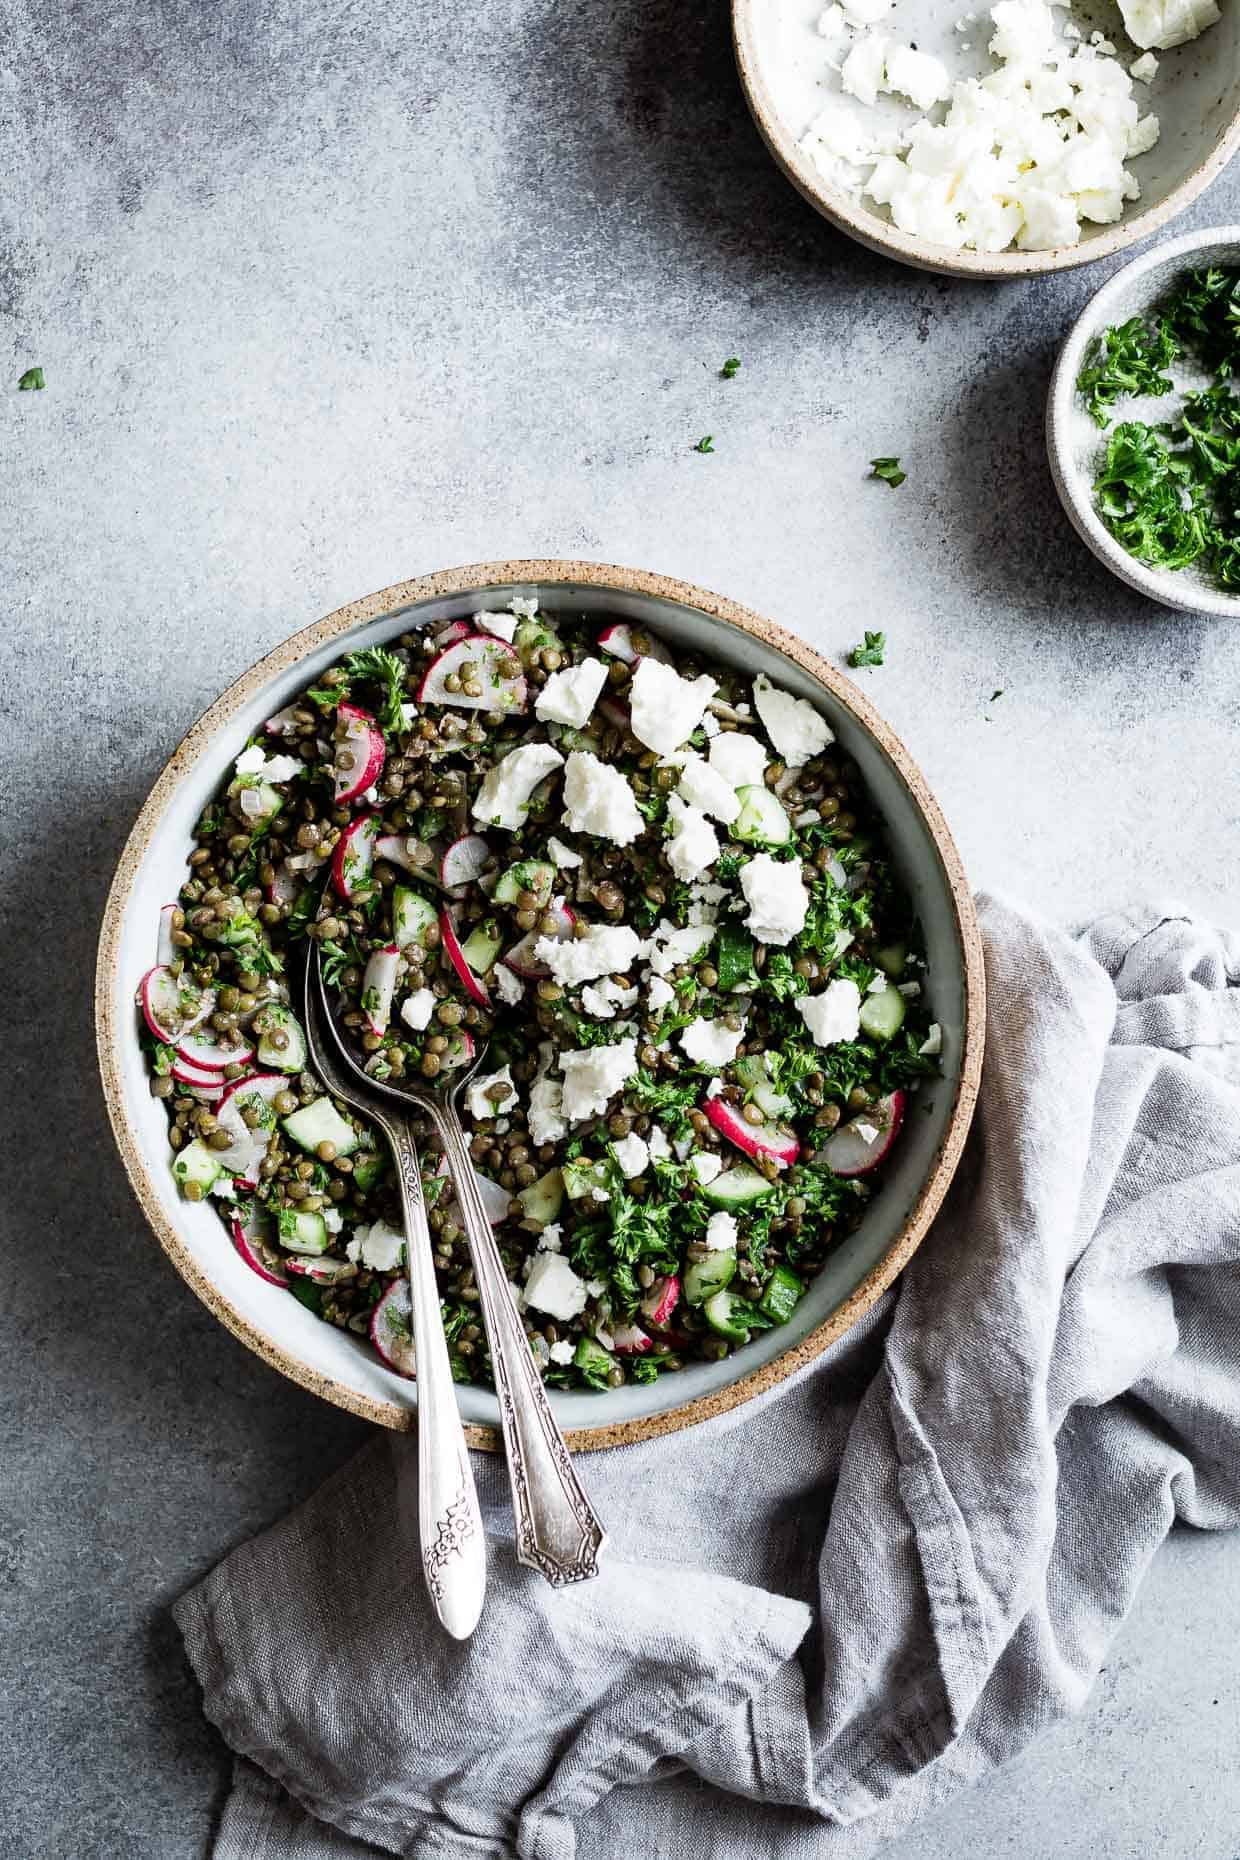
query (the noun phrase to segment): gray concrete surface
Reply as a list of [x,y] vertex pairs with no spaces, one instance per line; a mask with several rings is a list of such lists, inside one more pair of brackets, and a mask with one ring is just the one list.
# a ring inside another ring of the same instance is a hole
[[[310,1491],[363,1438],[363,1427],[282,1383],[211,1322],[145,1235],[111,1149],[93,1071],[90,982],[98,915],[113,860],[152,775],[194,714],[273,641],[340,602],[422,569],[503,554],[574,554],[653,566],[730,592],[841,654],[868,624],[888,630],[889,661],[868,687],[928,770],[979,885],[1003,885],[1066,920],[1145,892],[1175,893],[1226,915],[1240,859],[1240,792],[1234,779],[1240,630],[1156,611],[1103,576],[1061,519],[1043,463],[1041,409],[1054,347],[1099,272],[1011,288],[950,284],[889,267],[830,232],[778,178],[743,111],[730,61],[725,10],[704,0],[476,0],[476,5],[148,0],[62,9],[8,0],[0,48],[5,186],[0,218],[0,540],[5,608],[2,1049],[7,1057],[0,1332],[0,1859],[201,1855],[226,1775],[165,1610],[229,1545]],[[1237,1677],[1240,1543],[1182,1537],[1163,1556],[1092,1705],[980,1792],[889,1850],[895,1860],[991,1856],[1233,1860],[1240,1846]],[[1240,219],[1240,174],[1232,173],[1183,224]],[[865,479],[868,459],[899,452],[911,475],[898,494]],[[28,364],[47,371],[42,395],[11,391]],[[715,371],[734,352],[745,366],[731,383]]]

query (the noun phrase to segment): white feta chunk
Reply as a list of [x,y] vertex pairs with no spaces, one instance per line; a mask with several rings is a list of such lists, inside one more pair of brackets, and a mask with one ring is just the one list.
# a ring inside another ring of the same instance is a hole
[[841,83],[843,90],[869,108],[874,106],[883,83],[888,40],[880,34],[870,34],[855,43],[841,67]]
[[637,1070],[637,1041],[630,1037],[611,1045],[563,1052],[560,1057],[560,1066],[564,1079],[562,1105],[564,1115],[571,1123],[604,1113],[610,1102]]
[[588,833],[622,846],[629,844],[643,832],[644,822],[627,779],[620,770],[603,763],[589,751],[573,751],[568,758],[565,775],[563,824],[571,831]]
[[779,861],[764,852],[746,862],[740,873],[741,889],[750,908],[745,925],[759,941],[769,945],[784,946],[803,929],[808,909],[809,895],[802,879],[801,860]]
[[655,933],[649,953],[650,969],[656,977],[665,977],[682,964],[691,964],[699,960],[715,936],[716,928],[713,923],[675,929],[663,919]]
[[535,712],[540,720],[556,722],[581,729],[589,719],[608,678],[607,667],[599,660],[589,656],[579,664],[557,671],[550,675],[535,701]]
[[695,879],[708,870],[720,854],[720,844],[714,828],[701,808],[687,804],[678,794],[671,794],[668,803],[668,812],[673,830],[664,843],[664,854],[676,877],[684,881]]
[[466,1104],[469,1114],[478,1121],[498,1117],[517,1103],[517,1092],[511,1076],[511,1067],[506,1065],[496,1072],[474,1078],[467,1087]]
[[647,1141],[651,1160],[665,1160],[670,1158],[672,1154],[672,1147],[665,1131],[660,1125],[652,1125]]
[[609,976],[599,982],[588,984],[581,990],[581,1002],[585,1011],[595,1018],[609,1020],[614,1018],[618,1010],[627,1010],[637,1003],[639,992],[637,987],[622,987]]
[[721,1021],[698,1017],[682,1029],[679,1035],[680,1044],[688,1057],[696,1064],[721,1067],[731,1063],[743,1038],[743,1029],[731,1030]]
[[1126,32],[1136,45],[1144,50],[1151,49],[1165,50],[1193,40],[1222,17],[1215,0],[1118,0]]
[[926,1040],[919,1047],[919,1054],[926,1056],[938,1056],[942,1051],[942,1030],[940,1024],[934,1022],[929,1028]]
[[351,1261],[376,1271],[387,1272],[395,1270],[402,1262],[405,1236],[402,1231],[392,1227],[382,1219],[371,1224],[355,1228],[354,1236],[346,1248],[346,1255]]
[[712,738],[709,744],[709,764],[734,790],[744,786],[762,785],[769,758],[764,744],[753,735],[740,731],[727,731]]
[[499,612],[479,611],[474,616],[474,625],[478,629],[499,638],[510,645],[513,641],[518,620],[512,612]]
[[819,994],[802,996],[795,1003],[816,1044],[822,1046],[857,1040],[860,1029],[861,994],[854,980],[840,978],[829,982],[826,989]]
[[561,1322],[568,1322],[584,1309],[588,1298],[587,1285],[560,1253],[544,1252],[536,1255],[524,1292],[524,1305],[543,1311]]
[[706,1244],[712,1251],[734,1249],[737,1243],[738,1227],[735,1217],[725,1211],[721,1210],[713,1214],[707,1224],[705,1235]]
[[654,1016],[660,1015],[676,999],[676,992],[672,985],[656,974],[650,980],[647,986],[647,1000],[649,1012]]
[[528,1126],[532,1140],[538,1146],[556,1143],[566,1135],[568,1126],[562,1114],[562,1101],[563,1089],[560,1081],[544,1075],[535,1080],[530,1091],[527,1115]]
[[614,1148],[616,1159],[626,1179],[632,1180],[642,1175],[649,1163],[649,1149],[645,1140],[636,1133],[632,1133],[615,1143]]
[[734,786],[725,779],[718,770],[700,756],[694,755],[686,760],[677,792],[685,802],[725,824],[729,824],[735,820],[741,805]]
[[722,1172],[723,1164],[721,1157],[712,1151],[701,1151],[692,1156],[689,1165],[700,1186],[707,1186]]
[[509,752],[485,775],[472,805],[472,814],[478,821],[514,832],[526,824],[529,801],[535,790],[545,778],[563,766],[564,760],[559,751],[549,744],[534,743],[521,746]]
[[558,869],[567,870],[579,868],[583,862],[582,855],[552,834],[548,839],[547,846],[549,856]]
[[918,109],[926,110],[951,96],[952,83],[945,65],[937,57],[904,45],[895,45],[888,50],[884,62],[883,90],[907,96]]
[[425,1030],[437,1005],[437,998],[430,988],[423,987],[408,996],[401,1005],[400,1016],[403,1022],[413,1031]]
[[611,974],[622,974],[643,953],[644,945],[635,932],[626,925],[592,924],[580,936],[560,941],[553,937],[540,937],[535,946],[535,958],[549,969],[554,979],[562,986],[571,987]]
[[808,701],[798,698],[775,687],[762,674],[754,682],[754,696],[758,714],[778,753],[790,767],[799,767],[821,752],[835,740],[825,721]]
[[491,977],[500,1000],[504,1005],[515,1006],[524,999],[525,991],[521,978],[503,961],[495,965]]
[[573,1362],[575,1354],[575,1345],[570,1340],[558,1340],[553,1344],[549,1346],[549,1356],[551,1361],[558,1365],[566,1365]]
[[717,682],[704,673],[693,680],[684,679],[671,667],[651,657],[644,657],[639,662],[632,678],[630,690],[631,730],[637,740],[660,755],[666,756],[683,744],[700,725],[707,705],[718,690]]
[[1153,83],[1158,71],[1160,62],[1152,52],[1145,52],[1133,62],[1129,69],[1131,78],[1149,85]]

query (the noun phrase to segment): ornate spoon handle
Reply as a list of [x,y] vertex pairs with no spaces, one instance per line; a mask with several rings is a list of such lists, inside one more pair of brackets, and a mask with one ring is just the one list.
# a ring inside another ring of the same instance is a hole
[[482,1203],[464,1132],[452,1106],[438,1101],[431,1109],[442,1143],[469,1240],[490,1347],[512,1489],[518,1560],[539,1570],[554,1587],[595,1577],[606,1534],[578,1479],[568,1448],[556,1421],[513,1299],[489,1218]]
[[445,1629],[459,1641],[470,1637],[477,1623],[484,1599],[486,1576],[485,1542],[476,1491],[462,1426],[443,1327],[418,1157],[407,1121],[384,1114],[382,1122],[393,1148],[406,1231],[417,1383],[419,1522],[424,1577],[437,1614]]

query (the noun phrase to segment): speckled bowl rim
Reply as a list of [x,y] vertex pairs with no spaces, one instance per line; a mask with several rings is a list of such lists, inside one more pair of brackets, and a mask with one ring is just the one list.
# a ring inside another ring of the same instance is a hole
[[[959,1162],[977,1099],[984,1041],[985,1005],[984,959],[973,901],[956,846],[925,780],[906,749],[857,688],[805,642],[754,612],[713,592],[653,572],[571,560],[510,560],[460,567],[398,583],[336,610],[278,645],[231,686],[191,727],[157,779],[125,844],[106,902],[100,934],[96,982],[97,1047],[105,1100],[125,1169],[142,1211],[175,1269],[212,1313],[262,1360],[305,1388],[346,1410],[396,1431],[413,1428],[417,1409],[368,1397],[331,1379],[293,1356],[237,1311],[201,1268],[163,1211],[146,1158],[124,1115],[120,1064],[124,1041],[133,1041],[133,1020],[119,1012],[122,914],[139,865],[158,830],[166,806],[189,767],[215,752],[216,735],[267,682],[333,637],[413,604],[509,584],[573,585],[660,598],[724,621],[784,654],[820,684],[880,746],[897,770],[935,846],[952,898],[964,983],[962,1051],[956,1096],[936,1161],[892,1246],[847,1300],[812,1332],[782,1355],[718,1391],[659,1414],[569,1431],[574,1450],[613,1448],[668,1434],[732,1409],[773,1387],[822,1354],[869,1310],[911,1259],[938,1210]],[[490,1426],[468,1426],[469,1444],[496,1451],[499,1437]]]
[[1105,259],[1153,234],[1188,207],[1217,176],[1240,148],[1240,108],[1199,165],[1157,204],[1094,233],[1076,245],[1035,252],[974,253],[942,246],[906,233],[863,206],[843,190],[832,186],[796,145],[762,77],[754,25],[757,9],[771,0],[732,0],[732,34],[736,61],[746,101],[767,149],[788,180],[819,213],[868,249],[918,269],[953,276],[993,280],[1051,274]]
[[[1087,302],[1065,338],[1054,369],[1047,400],[1046,435],[1050,469],[1059,498],[1072,525],[1091,551],[1115,576],[1140,593],[1171,609],[1229,619],[1240,619],[1240,594],[1231,595],[1171,571],[1155,569],[1136,560],[1112,535],[1095,509],[1092,485],[1078,467],[1070,435],[1077,380],[1088,347],[1093,338],[1116,319],[1112,307],[1125,300],[1134,281],[1176,259],[1187,261],[1206,258],[1221,246],[1240,247],[1240,224],[1202,229],[1162,242],[1115,273]],[[1106,435],[1098,428],[1100,446]]]

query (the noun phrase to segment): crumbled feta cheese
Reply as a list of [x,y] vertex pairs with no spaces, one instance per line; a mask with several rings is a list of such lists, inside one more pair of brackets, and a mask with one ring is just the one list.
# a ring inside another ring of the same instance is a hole
[[664,1129],[658,1125],[653,1125],[649,1133],[647,1141],[651,1160],[669,1159],[672,1154],[671,1144]]
[[656,977],[667,976],[678,966],[699,960],[715,936],[715,924],[705,924],[675,929],[663,919],[656,932],[649,953],[650,968]]
[[818,19],[816,30],[819,36],[828,41],[838,39],[846,29],[846,21],[842,6],[832,3],[826,7]]
[[718,689],[717,682],[704,673],[693,680],[684,679],[671,667],[651,657],[644,657],[639,662],[632,678],[630,690],[631,729],[634,736],[646,747],[666,756],[683,744],[700,724],[707,705]]
[[1131,77],[1148,85],[1153,83],[1158,71],[1160,62],[1152,52],[1146,52],[1133,62],[1129,69]]
[[730,1030],[723,1022],[699,1017],[682,1029],[679,1036],[681,1046],[686,1054],[694,1063],[713,1066],[723,1066],[731,1063],[743,1038],[743,1030]]
[[[597,1279],[591,1279],[586,1282],[586,1289],[590,1297],[597,1299],[602,1298],[608,1289],[605,1281]],[[610,1347],[610,1337],[604,1345],[604,1347]],[[601,1342],[603,1337],[601,1330],[598,1334]]]
[[470,1115],[475,1119],[482,1120],[493,1118],[512,1108],[517,1103],[517,1093],[512,1079],[510,1066],[506,1066],[491,1074],[477,1077],[471,1081],[466,1094],[466,1105]]
[[357,1227],[353,1238],[346,1248],[346,1255],[353,1262],[381,1272],[392,1271],[400,1265],[403,1256],[404,1234],[381,1219],[370,1225]]
[[723,1089],[721,1080],[717,1076],[709,1082],[705,1095],[708,1100],[720,1095]]
[[722,1171],[723,1165],[722,1160],[715,1152],[703,1151],[695,1154],[690,1160],[690,1166],[699,1184],[704,1187],[714,1180]]
[[566,1365],[572,1363],[575,1353],[575,1346],[570,1340],[557,1340],[557,1342],[549,1346],[549,1356],[551,1361],[559,1365]]
[[474,615],[474,623],[477,628],[499,638],[509,644],[513,641],[517,624],[517,617],[511,612],[506,613],[481,611]]
[[525,989],[520,977],[504,962],[496,963],[491,977],[500,1000],[503,1004],[511,1006],[518,1004],[524,999]]
[[779,861],[763,852],[747,862],[740,872],[741,889],[750,908],[745,923],[759,941],[770,945],[785,946],[804,926],[810,898],[802,880],[801,860]]
[[873,26],[889,12],[895,0],[843,0],[843,9],[849,25],[855,28],[863,28]]
[[613,1019],[619,1009],[628,1009],[636,1004],[639,992],[636,986],[627,988],[620,986],[609,976],[596,984],[588,984],[581,990],[581,1003],[586,1012],[595,1018],[607,1020]]
[[591,924],[580,937],[560,941],[553,937],[540,937],[535,946],[535,955],[561,986],[575,986],[605,975],[623,973],[643,952],[642,940],[626,925]]
[[904,45],[894,45],[886,54],[883,90],[906,95],[917,108],[926,110],[951,96],[952,83],[945,65],[936,57]]
[[942,1029],[938,1023],[933,1023],[929,1028],[927,1038],[919,1047],[919,1053],[925,1056],[938,1056],[942,1050]]
[[744,786],[762,785],[768,761],[766,748],[758,738],[742,731],[727,731],[712,738],[709,744],[709,764],[734,790]]
[[800,767],[834,741],[833,732],[810,703],[778,689],[760,674],[754,682],[754,696],[758,714],[779,754],[790,767]]
[[855,1040],[859,1035],[861,996],[855,981],[843,978],[832,980],[821,994],[801,996],[795,1004],[816,1044],[822,1046]]
[[718,720],[708,708],[702,719],[702,731],[708,738],[712,738],[719,734],[721,727]]
[[299,758],[285,755],[268,756],[260,746],[252,746],[243,751],[236,760],[235,771],[238,777],[252,778],[273,783],[286,783],[302,771],[305,765]]
[[344,1223],[343,1217],[339,1209],[326,1205],[321,1211],[321,1217],[327,1230],[334,1235],[342,1231]]
[[856,41],[840,69],[842,89],[868,107],[874,107],[883,81],[888,40],[880,34],[872,34]]
[[1126,33],[1140,48],[1165,50],[1193,40],[1220,19],[1221,13],[1214,0],[1118,0]]
[[880,1134],[878,1127],[863,1120],[854,1120],[851,1127],[855,1133],[867,1146],[871,1146],[878,1138]]
[[725,824],[730,824],[740,811],[740,801],[733,786],[701,756],[693,755],[686,759],[677,793],[685,802]]
[[582,855],[552,834],[548,839],[547,846],[549,856],[559,869],[568,870],[580,867],[583,862]]
[[574,751],[569,756],[565,773],[563,823],[570,831],[589,833],[622,846],[627,845],[642,833],[644,824],[630,785],[621,771],[601,762],[589,751]]
[[599,660],[589,656],[579,664],[554,672],[540,691],[535,703],[535,713],[540,720],[557,722],[579,729],[586,724],[608,679],[607,667]]
[[561,1254],[549,1252],[536,1254],[524,1292],[524,1305],[543,1311],[559,1321],[568,1322],[584,1309],[588,1297],[587,1286]]
[[564,1114],[570,1122],[578,1122],[605,1111],[610,1100],[624,1085],[637,1069],[637,1041],[630,1037],[611,1045],[561,1053],[560,1066],[564,1079],[562,1106]]
[[885,992],[888,986],[887,976],[879,970],[872,978],[867,987],[866,993],[876,995]]
[[537,1250],[541,1251],[558,1252],[562,1251],[562,1226],[557,1222],[544,1227],[540,1233],[537,1243]]
[[556,1143],[567,1134],[567,1124],[562,1114],[562,1084],[546,1075],[536,1079],[531,1088],[527,1113],[529,1132],[536,1146]]
[[659,1015],[676,999],[676,993],[672,985],[656,974],[650,980],[647,986],[647,1000],[649,1012],[655,1016]]
[[671,794],[668,803],[668,812],[673,830],[664,843],[664,854],[676,877],[684,881],[696,878],[709,869],[719,855],[720,845],[715,829],[700,808],[688,804],[677,794]]
[[917,998],[921,993],[921,984],[915,980],[898,985],[898,991],[904,998]]
[[471,809],[473,817],[481,822],[515,832],[526,824],[528,805],[533,792],[546,777],[563,766],[564,758],[550,744],[532,743],[513,749],[490,769],[480,785]]
[[509,611],[519,619],[536,619],[538,612],[538,602],[536,598],[514,597],[509,604]]
[[631,1133],[614,1145],[616,1159],[626,1179],[633,1179],[642,1175],[649,1162],[649,1148],[644,1139],[636,1133]]
[[400,1011],[401,1020],[413,1031],[422,1031],[427,1027],[437,1004],[437,998],[431,989],[423,987],[407,997],[402,1004]]
[[706,1244],[712,1251],[734,1249],[737,1243],[738,1229],[735,1217],[725,1211],[721,1210],[713,1214],[708,1221],[705,1234]]

